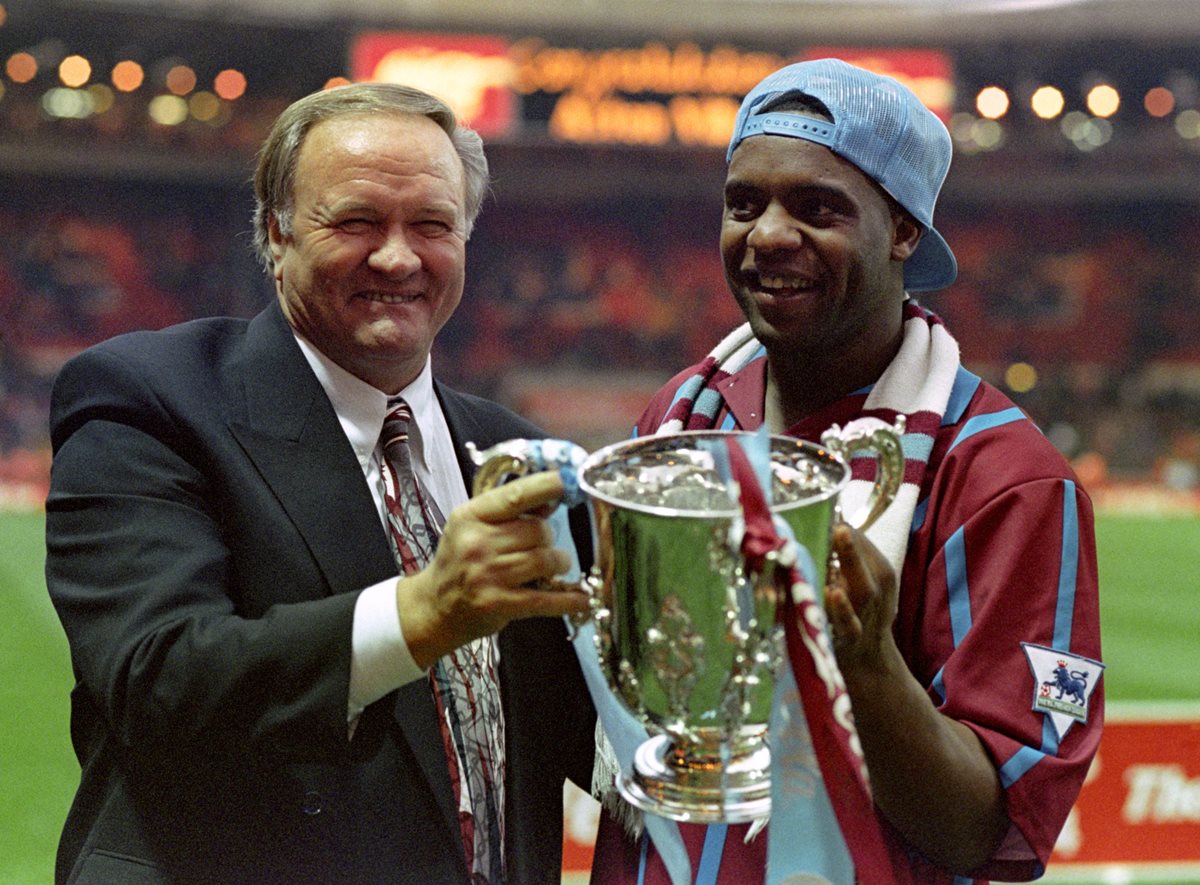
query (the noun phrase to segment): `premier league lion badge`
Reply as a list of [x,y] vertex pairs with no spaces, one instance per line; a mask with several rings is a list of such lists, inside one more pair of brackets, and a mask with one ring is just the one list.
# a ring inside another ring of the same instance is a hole
[[1073,723],[1087,721],[1089,700],[1105,668],[1103,663],[1067,652],[1028,643],[1021,643],[1030,665],[1034,678],[1034,695],[1032,709],[1047,715],[1054,726],[1061,741]]

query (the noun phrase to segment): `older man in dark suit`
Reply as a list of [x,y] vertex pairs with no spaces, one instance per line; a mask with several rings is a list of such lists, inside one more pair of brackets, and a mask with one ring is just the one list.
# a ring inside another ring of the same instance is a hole
[[488,184],[482,144],[441,102],[415,89],[364,83],[307,96],[283,112],[262,150],[256,179],[258,247],[276,283],[277,301],[253,320],[215,319],[112,339],[71,360],[57,381],[51,419],[55,459],[47,508],[48,586],[70,642],[76,685],[72,695],[72,736],[83,774],[60,844],[56,879],[73,882],[557,882],[560,876],[562,781],[590,779],[594,718],[561,618],[587,609],[580,593],[530,588],[572,565],[565,516],[546,517],[563,492],[557,474],[537,474],[468,500],[472,470],[464,445],[539,435],[535,427],[495,404],[448,390],[431,377],[430,347],[463,295],[465,245]]

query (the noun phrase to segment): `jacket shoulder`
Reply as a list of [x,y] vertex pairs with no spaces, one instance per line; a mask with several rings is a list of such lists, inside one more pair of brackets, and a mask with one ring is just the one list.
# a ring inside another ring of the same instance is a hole
[[249,321],[230,318],[198,319],[160,330],[124,333],[91,346],[69,359],[57,373],[52,390],[50,416],[52,443],[55,450],[76,427],[92,417],[130,416],[146,409],[156,413],[166,401],[181,397],[190,401],[211,404],[216,398],[213,385],[219,385],[229,362],[240,350]]
[[102,371],[105,366],[111,366],[113,372],[123,365],[133,372],[144,373],[147,380],[175,377],[190,366],[211,365],[220,360],[229,347],[242,339],[249,325],[249,320],[222,317],[199,319],[158,330],[125,333],[90,346],[66,362],[58,376],[67,379],[84,368],[89,372]]

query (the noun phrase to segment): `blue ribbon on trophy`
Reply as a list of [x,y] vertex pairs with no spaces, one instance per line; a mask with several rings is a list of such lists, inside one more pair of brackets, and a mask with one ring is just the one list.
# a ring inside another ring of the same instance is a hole
[[[780,885],[800,874],[808,881],[855,885],[855,866],[826,787],[812,739],[780,624],[770,625],[780,657],[775,666],[766,741],[770,749],[770,812],[775,832],[790,836],[769,841],[766,885]],[[733,519],[726,542],[731,552],[743,559],[752,579],[731,584],[741,628],[746,631],[754,614],[754,595],[764,580],[775,584],[778,593],[787,594],[787,611],[795,617],[794,601],[802,597],[812,617],[812,603],[819,604],[821,570],[785,520],[770,510],[772,489],[771,438],[765,429],[755,434],[736,433],[688,442],[711,457],[714,473],[733,501],[741,501],[741,516]],[[572,640],[604,732],[612,749],[624,785],[633,777],[636,755],[651,736],[640,718],[619,699],[597,653],[602,643],[594,620],[572,625]],[[571,506],[587,499],[595,517],[596,505],[580,488],[581,471],[588,454],[574,444],[558,440],[522,441],[524,456],[531,469],[558,469],[566,488],[565,504]],[[675,820],[652,812],[640,811],[645,831],[655,846],[674,885],[692,883],[691,863]],[[718,864],[710,863],[709,843],[723,844],[726,824],[712,824],[696,885],[710,885],[716,881]],[[822,706],[812,727],[823,728]],[[803,654],[804,645],[793,645],[794,653]],[[749,831],[756,834],[762,828],[757,822]],[[825,638],[818,624],[816,641]]]

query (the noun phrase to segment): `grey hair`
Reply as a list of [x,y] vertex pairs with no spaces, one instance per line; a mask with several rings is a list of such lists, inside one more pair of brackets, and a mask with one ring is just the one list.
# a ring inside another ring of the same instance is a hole
[[255,176],[254,245],[260,259],[268,271],[272,271],[269,230],[273,219],[283,235],[290,236],[294,206],[294,187],[298,155],[308,133],[318,123],[338,116],[384,114],[412,114],[430,118],[448,135],[464,169],[466,236],[470,235],[489,187],[489,170],[481,138],[475,131],[459,124],[453,110],[440,99],[416,88],[389,83],[356,83],[316,92],[297,100],[280,114],[258,153]]

